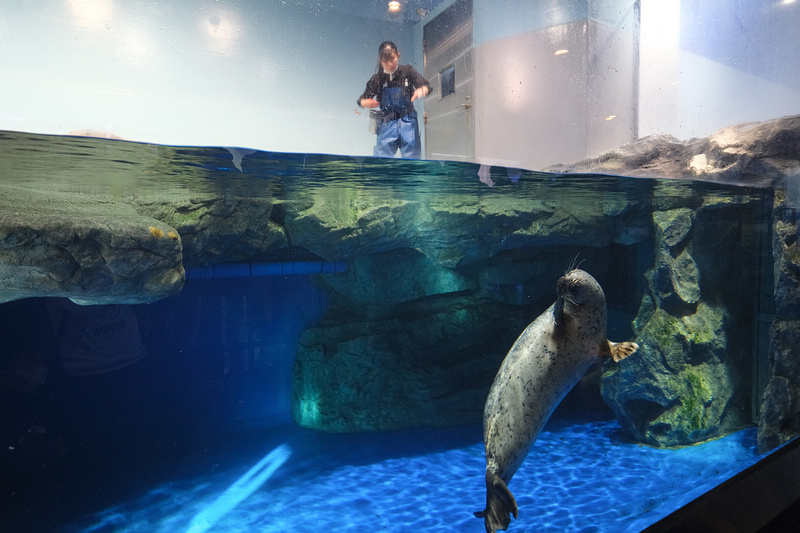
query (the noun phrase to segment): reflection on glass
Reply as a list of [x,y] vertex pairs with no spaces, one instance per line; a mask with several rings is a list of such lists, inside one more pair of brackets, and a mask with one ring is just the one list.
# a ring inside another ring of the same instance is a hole
[[455,66],[453,65],[440,72],[440,82],[441,86],[440,93],[440,97],[443,98],[455,92]]

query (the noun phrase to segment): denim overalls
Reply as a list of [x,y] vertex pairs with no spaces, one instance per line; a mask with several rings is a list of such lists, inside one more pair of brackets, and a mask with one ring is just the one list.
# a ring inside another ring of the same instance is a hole
[[383,87],[382,96],[380,106],[382,117],[378,127],[376,145],[374,149],[374,157],[394,157],[398,147],[402,158],[417,159],[421,158],[421,143],[419,133],[417,113],[406,91],[408,80],[405,81],[406,87]]

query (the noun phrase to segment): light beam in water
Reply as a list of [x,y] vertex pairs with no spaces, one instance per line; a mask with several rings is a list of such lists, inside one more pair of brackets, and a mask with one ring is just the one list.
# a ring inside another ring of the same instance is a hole
[[198,513],[190,523],[186,533],[198,533],[206,531],[242,501],[248,497],[272,476],[278,468],[286,462],[291,455],[291,451],[287,445],[283,444],[274,449],[243,475],[210,504]]

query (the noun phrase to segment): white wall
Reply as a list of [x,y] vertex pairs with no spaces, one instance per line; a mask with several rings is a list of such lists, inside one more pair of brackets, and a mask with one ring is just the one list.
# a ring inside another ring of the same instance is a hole
[[680,60],[680,0],[642,0],[641,16],[639,108],[639,135],[643,137],[657,133],[670,133],[680,137],[677,133],[680,127],[678,110],[681,75]]
[[634,31],[632,1],[602,0],[576,0],[557,2],[550,0],[491,2],[487,0],[476,0],[475,21],[476,94],[473,98],[476,121],[476,157],[481,164],[495,161],[524,168],[540,169],[554,164],[574,161],[597,155],[613,147],[633,140],[636,121],[634,94]]
[[[475,50],[476,76],[473,112],[476,123],[475,156],[482,164],[502,164],[513,167],[538,169],[560,162],[584,159],[586,152],[587,136],[587,21],[581,21],[498,39],[479,45]],[[568,54],[556,55],[556,50],[569,49]]]
[[800,1],[772,0],[642,0],[641,19],[641,82],[639,94],[640,136],[659,133],[671,134],[680,139],[706,136],[721,128],[738,123],[763,120],[800,113],[800,63],[795,57],[800,46]]
[[357,9],[335,9],[327,2],[235,0],[224,2],[209,0],[178,0],[162,2],[119,0],[38,0],[34,2],[3,2],[0,12],[0,129],[58,134],[87,129],[110,133],[127,139],[172,144],[242,146],[277,151],[371,155],[375,137],[367,132],[367,116],[355,103],[376,66],[378,45],[385,39],[395,40],[406,61],[413,60],[412,25],[401,18],[396,21],[362,17]]
[[559,26],[588,18],[588,0],[474,0],[474,42],[476,46],[492,41],[538,30]]

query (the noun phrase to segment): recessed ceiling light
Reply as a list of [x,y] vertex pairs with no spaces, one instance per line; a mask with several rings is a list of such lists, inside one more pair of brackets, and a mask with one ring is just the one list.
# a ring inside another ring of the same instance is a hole
[[562,50],[557,50],[555,53],[555,55],[563,55],[568,53],[570,51],[566,49],[560,49]]
[[399,1],[397,0],[393,0],[389,2],[388,3],[388,7],[390,12],[396,12],[400,10],[401,5]]

